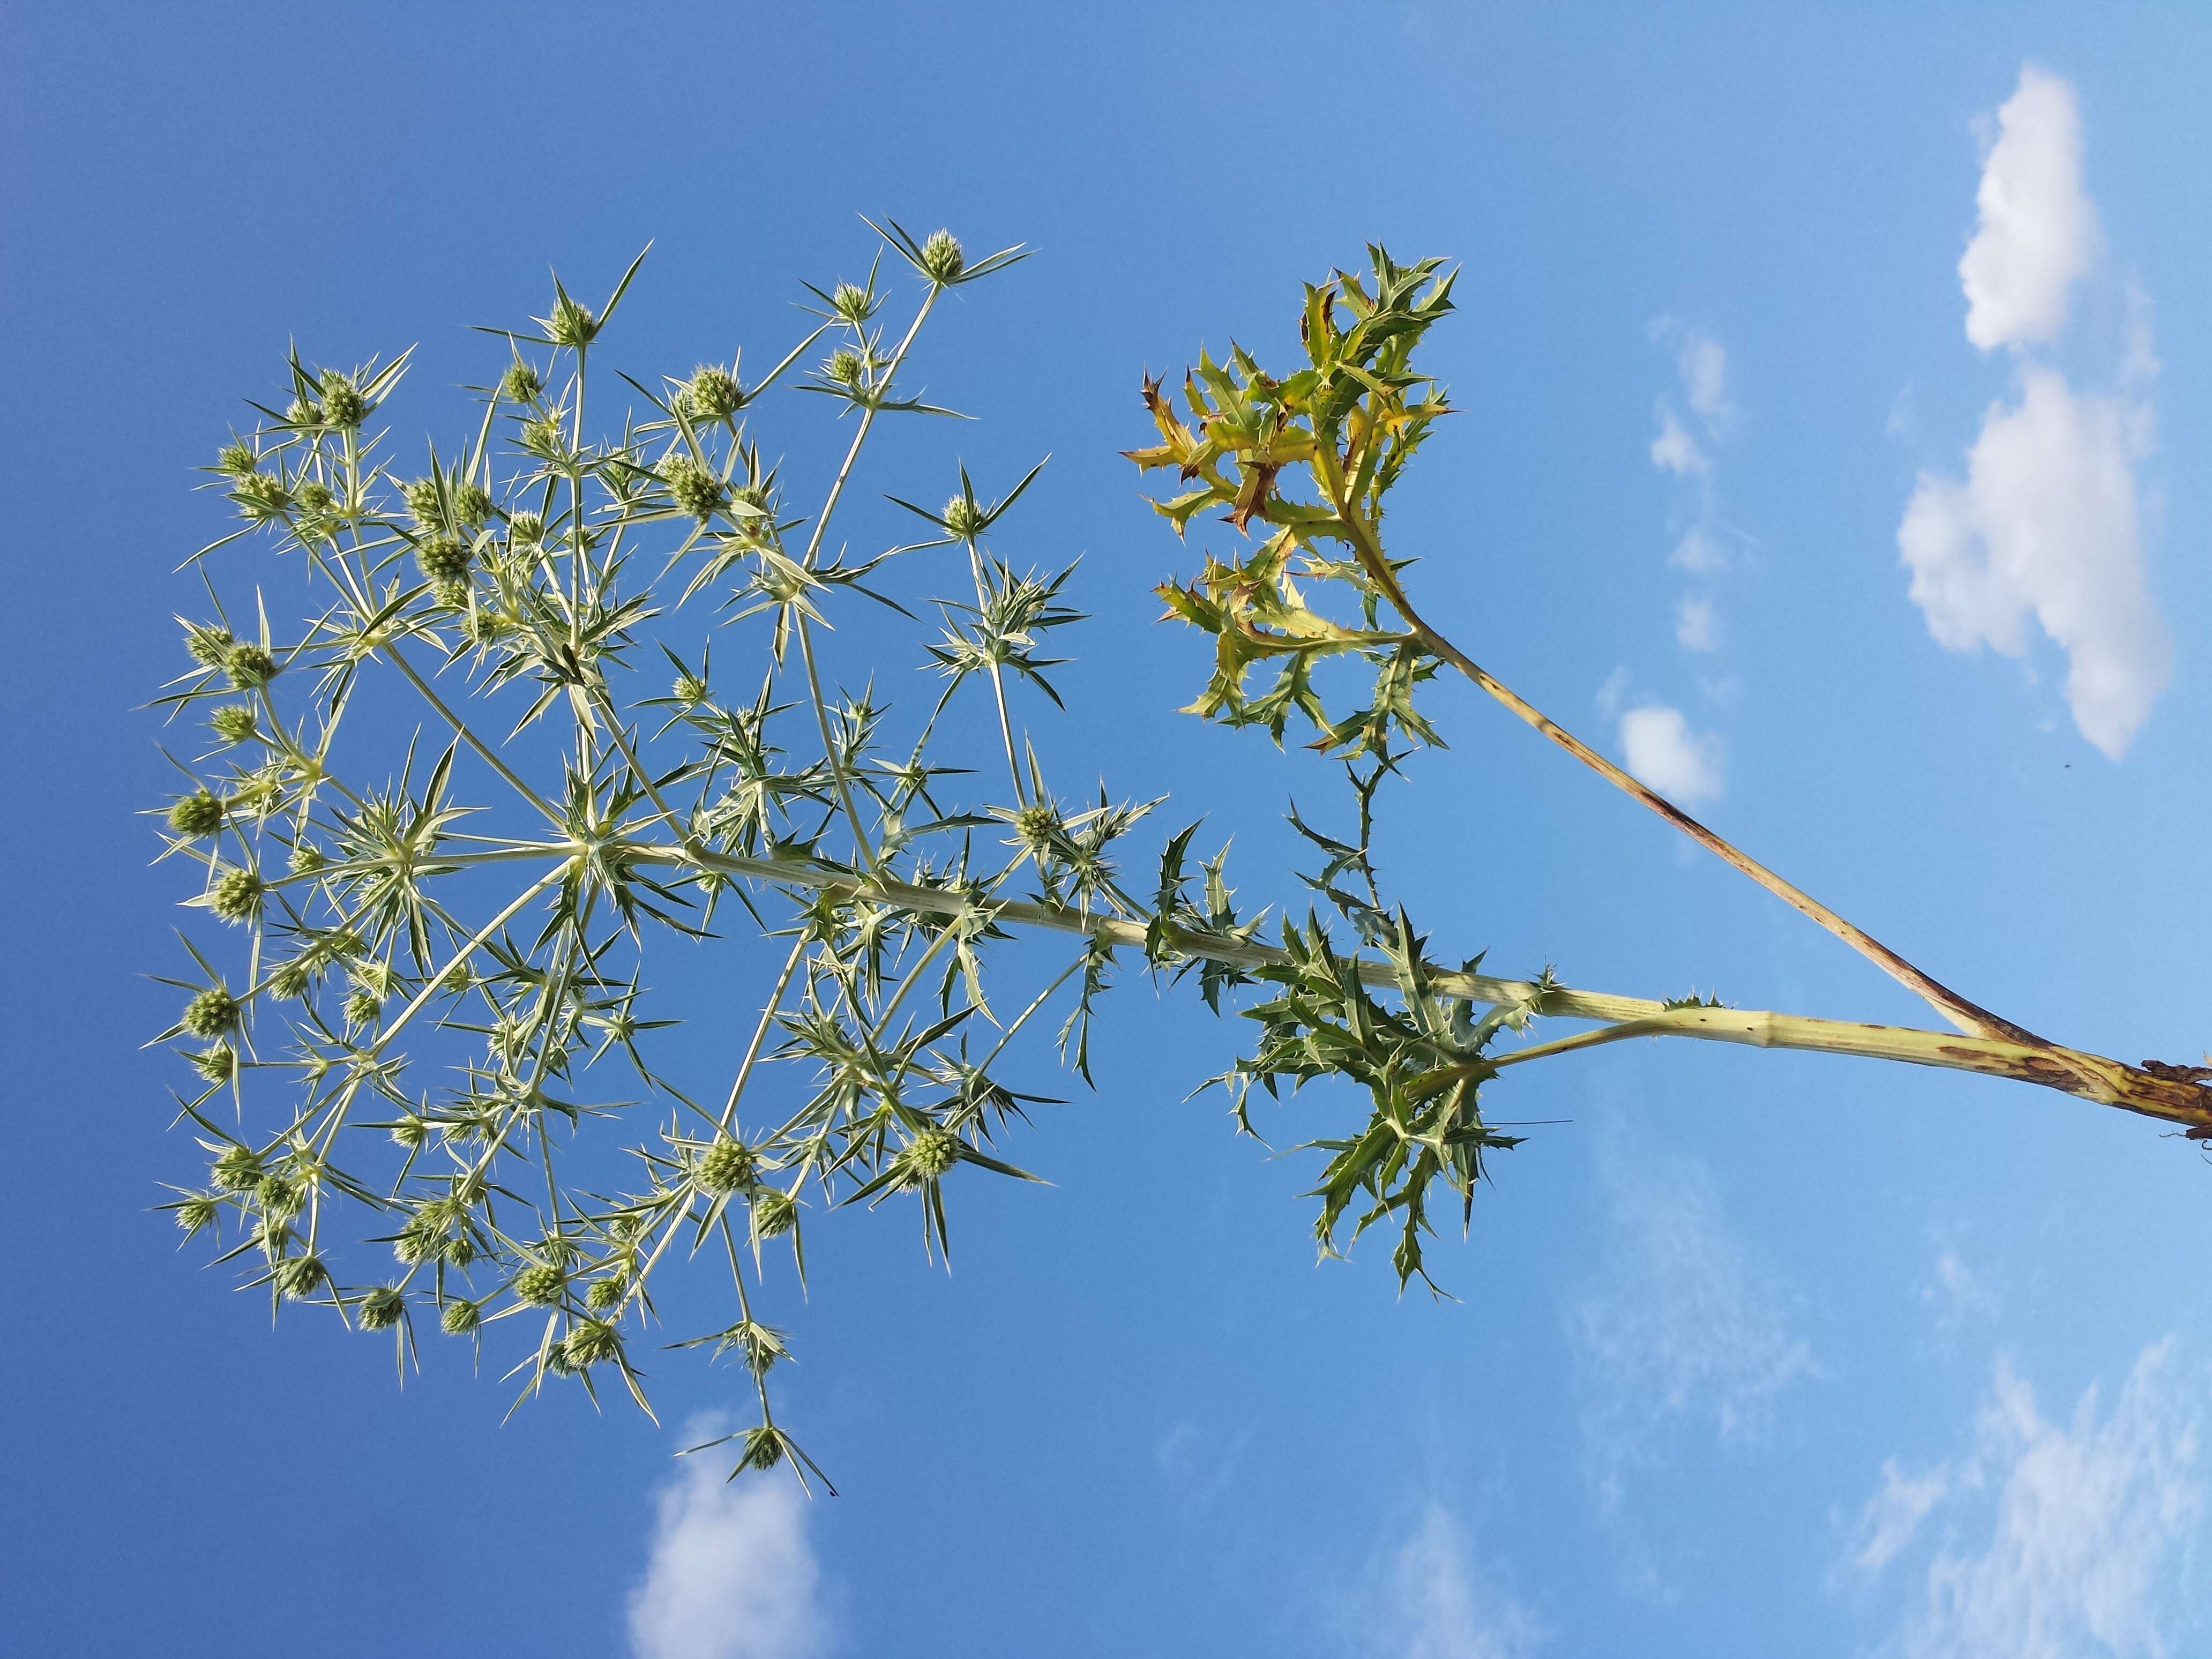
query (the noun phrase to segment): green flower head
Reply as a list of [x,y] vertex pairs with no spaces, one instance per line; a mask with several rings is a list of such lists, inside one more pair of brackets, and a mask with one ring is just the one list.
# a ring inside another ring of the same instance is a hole
[[530,1305],[544,1306],[556,1304],[562,1300],[567,1280],[565,1273],[557,1266],[533,1263],[524,1267],[515,1276],[511,1287],[518,1298]]
[[221,921],[235,923],[248,921],[258,914],[265,885],[257,872],[246,868],[229,868],[218,874],[209,888],[209,908]]
[[724,505],[727,494],[720,478],[689,456],[679,453],[663,462],[660,471],[678,508],[703,521]]
[[234,637],[228,628],[211,623],[191,625],[185,637],[187,650],[194,660],[204,666],[214,667],[222,665],[235,642]]
[[343,1006],[343,1017],[349,1025],[359,1027],[372,1024],[377,1020],[382,1006],[380,998],[374,993],[365,988],[356,988],[349,994]]
[[458,1298],[446,1304],[441,1316],[441,1326],[446,1334],[457,1335],[475,1332],[481,1323],[481,1310],[478,1304],[469,1300]]
[[209,1048],[190,1055],[191,1062],[202,1077],[212,1083],[222,1083],[231,1079],[237,1069],[237,1054],[227,1042],[218,1042]]
[[744,406],[744,398],[738,382],[729,372],[717,366],[702,365],[684,388],[689,397],[691,410],[702,418],[713,421],[727,421]]
[[251,520],[264,523],[281,519],[292,507],[293,495],[283,478],[274,474],[254,472],[240,477],[232,493],[244,517]]
[[350,429],[361,426],[371,406],[351,377],[337,370],[325,370],[320,380],[322,413],[326,424],[339,429]]
[[754,1196],[751,1202],[751,1218],[754,1233],[762,1237],[775,1237],[789,1231],[796,1223],[796,1202],[788,1195],[772,1188],[763,1190]]
[[456,517],[464,524],[480,524],[491,515],[495,504],[489,492],[481,485],[471,482],[462,484],[453,492],[453,508]]
[[756,1162],[752,1151],[741,1141],[732,1138],[720,1138],[702,1154],[696,1167],[695,1178],[701,1189],[716,1195],[730,1193],[748,1183],[753,1177]]
[[283,1218],[297,1214],[304,1204],[304,1196],[297,1184],[282,1175],[271,1173],[263,1176],[254,1188],[255,1202],[264,1216]]
[[281,1260],[274,1268],[274,1279],[278,1289],[287,1298],[297,1300],[309,1297],[328,1282],[326,1267],[319,1255],[308,1254]]
[[623,1298],[623,1287],[620,1280],[611,1276],[592,1280],[586,1294],[586,1305],[593,1312],[605,1312],[617,1306]]
[[963,493],[950,497],[940,515],[950,534],[957,539],[966,541],[981,535],[985,528],[985,514],[979,505]]
[[533,403],[543,394],[543,382],[537,370],[528,363],[518,361],[510,365],[502,378],[501,388],[502,394],[511,401],[525,404]]
[[211,715],[210,724],[216,735],[223,742],[234,744],[248,741],[256,734],[257,717],[254,708],[246,703],[220,706]]
[[260,458],[252,447],[243,442],[234,442],[224,447],[219,451],[216,465],[217,471],[235,477],[242,477],[258,471]]
[[168,809],[167,820],[171,829],[180,835],[195,838],[214,834],[222,828],[225,813],[223,803],[203,787],[192,794],[178,798]]
[[930,236],[922,246],[920,262],[923,270],[933,283],[942,285],[956,283],[965,268],[964,252],[960,243],[946,229],[939,229]]
[[426,539],[416,548],[416,559],[424,576],[434,584],[465,581],[471,564],[471,554],[468,544],[452,535],[437,535]]
[[596,1321],[580,1322],[570,1332],[562,1345],[565,1358],[574,1369],[582,1370],[613,1358],[620,1351],[619,1337],[612,1326]]
[[226,1148],[211,1165],[210,1178],[214,1187],[225,1191],[240,1192],[257,1187],[263,1176],[261,1158],[252,1149],[243,1146],[234,1145]]
[[185,1031],[198,1037],[212,1038],[225,1035],[238,1024],[240,1010],[239,1003],[225,989],[216,987],[200,991],[188,1003],[179,1022]]
[[905,1149],[901,1157],[914,1185],[936,1180],[946,1173],[958,1159],[961,1144],[957,1136],[945,1129],[934,1127],[922,1131]]
[[363,1331],[375,1331],[387,1329],[397,1324],[404,1315],[405,1305],[404,1293],[396,1286],[379,1286],[363,1298],[358,1308],[359,1322]]
[[824,364],[823,372],[830,380],[848,386],[857,386],[860,382],[866,369],[860,355],[848,349],[841,349],[832,354]]
[[224,672],[233,687],[239,690],[255,690],[265,685],[278,674],[279,666],[270,653],[258,644],[240,641],[232,646],[223,659]]
[[422,476],[404,484],[402,493],[411,517],[420,527],[434,527],[441,523],[443,517],[443,503],[438,484],[434,478]]
[[588,345],[596,335],[599,324],[590,309],[563,294],[558,297],[549,322],[548,336],[556,345],[574,348]]

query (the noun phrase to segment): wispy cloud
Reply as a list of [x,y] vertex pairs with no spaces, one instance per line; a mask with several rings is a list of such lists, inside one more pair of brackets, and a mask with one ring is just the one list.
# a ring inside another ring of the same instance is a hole
[[1568,1316],[1588,1470],[1604,1508],[1617,1506],[1628,1473],[1665,1461],[1686,1428],[1706,1428],[1723,1445],[1752,1443],[1765,1431],[1780,1395],[1791,1382],[1817,1374],[1810,1347],[1795,1329],[1795,1296],[1779,1276],[1755,1256],[1726,1223],[1709,1170],[1701,1162],[1627,1140],[1618,1133],[1599,1142],[1601,1182],[1607,1206],[1607,1248],[1601,1272]]
[[1352,1651],[1366,1659],[1527,1659],[1546,1644],[1548,1633],[1534,1613],[1510,1593],[1498,1573],[1477,1561],[1463,1528],[1445,1508],[1431,1503],[1414,1534],[1377,1562],[1345,1625]]
[[2077,729],[2111,759],[2124,755],[2171,676],[2172,645],[2148,586],[2135,468],[2148,450],[2153,423],[2147,392],[2157,366],[2149,337],[2148,301],[2131,289],[2129,337],[2112,393],[2077,392],[2061,372],[2024,354],[2063,328],[2072,289],[2095,261],[2096,215],[2082,185],[2081,118],[2068,83],[2030,66],[1998,116],[1980,187],[1980,225],[1960,266],[1970,341],[1987,351],[2005,345],[2016,352],[2016,396],[1990,404],[1962,478],[1922,472],[1897,533],[1899,552],[1933,639],[1949,650],[1969,653],[1984,646],[2015,659],[2031,647],[2030,620],[2069,656],[2065,692]]
[[[1717,337],[1674,317],[1661,317],[1650,325],[1650,339],[1671,354],[1675,386],[1655,404],[1656,432],[1648,452],[1654,465],[1675,481],[1676,501],[1671,517],[1674,545],[1667,563],[1695,585],[1677,599],[1674,629],[1676,643],[1686,652],[1705,656],[1721,649],[1722,615],[1711,588],[1730,563],[1716,521],[1716,458],[1737,418],[1729,387],[1728,352]],[[1680,708],[1645,699],[1644,706],[1622,710],[1623,682],[1599,696],[1608,719],[1619,718],[1617,744],[1628,769],[1640,780],[1686,805],[1717,799],[1723,792],[1724,776],[1717,738],[1693,731]]]
[[1674,410],[1662,400],[1656,411],[1661,428],[1651,443],[1650,453],[1655,465],[1678,477],[1704,477],[1711,471],[1711,460]]
[[1850,1566],[1876,1578],[1912,1549],[1932,1517],[1938,1522],[1924,1568],[1907,1578],[1900,1620],[1883,1650],[1899,1659],[2065,1659],[2094,1653],[2114,1659],[2163,1659],[2183,1618],[2205,1504],[2197,1467],[2204,1376],[2185,1370],[2171,1340],[2145,1349],[2108,1413],[2093,1386],[2066,1424],[2045,1418],[2031,1386],[2000,1358],[1991,1394],[1976,1416],[1971,1451],[1919,1476],[1907,1476],[1888,1461],[1850,1545]]
[[1242,1458],[1258,1433],[1258,1425],[1248,1423],[1227,1437],[1187,1419],[1177,1421],[1154,1445],[1154,1465],[1165,1483],[1188,1512],[1200,1516],[1212,1508],[1233,1486]]
[[1626,769],[1640,781],[1681,805],[1693,805],[1719,799],[1724,789],[1724,770],[1718,738],[1693,731],[1680,709],[1665,705],[1645,705],[1625,710],[1620,719],[1620,738]]
[[1882,1488],[1866,1504],[1855,1533],[1851,1565],[1866,1572],[1881,1572],[1911,1540],[1923,1521],[1950,1492],[1950,1470],[1946,1467],[1919,1476],[1906,1475],[1893,1460],[1885,1460],[1882,1468]]
[[1712,600],[1685,595],[1678,604],[1676,613],[1676,641],[1686,650],[1702,653],[1717,651],[1720,641],[1720,627],[1717,611]]
[[1939,1252],[1929,1279],[1921,1288],[1922,1298],[1936,1308],[1939,1324],[1947,1328],[1956,1328],[1970,1319],[1993,1319],[2002,1311],[1999,1296],[1955,1249],[1946,1247]]
[[[833,1646],[831,1624],[820,1599],[820,1572],[807,1533],[807,1499],[788,1478],[744,1477],[730,1483],[726,1465],[704,1455],[686,1459],[657,1496],[655,1526],[647,1571],[629,1601],[629,1624],[635,1659],[817,1659]],[[698,1440],[722,1431],[709,1419],[693,1424],[688,1432]]]

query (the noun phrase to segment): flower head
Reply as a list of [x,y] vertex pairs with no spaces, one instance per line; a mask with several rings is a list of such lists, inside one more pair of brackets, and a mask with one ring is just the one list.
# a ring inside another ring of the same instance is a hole
[[233,687],[239,690],[255,690],[265,685],[277,675],[280,667],[270,652],[257,643],[240,642],[230,647],[223,659],[224,672]]
[[744,398],[738,382],[730,373],[717,366],[702,365],[685,387],[694,413],[710,421],[726,421],[744,406]]
[[752,1180],[756,1162],[753,1152],[740,1140],[726,1136],[713,1144],[699,1159],[695,1177],[702,1190],[718,1195],[733,1191]]
[[198,992],[188,1003],[179,1022],[185,1031],[197,1037],[211,1038],[224,1035],[238,1024],[240,1011],[239,1003],[223,988],[215,987]]
[[946,229],[940,229],[932,234],[921,246],[920,263],[924,272],[936,283],[945,285],[957,282],[965,267],[964,252],[960,243]]
[[321,377],[320,390],[323,416],[327,424],[340,430],[358,428],[369,412],[370,405],[350,376],[336,370],[325,370]]
[[265,884],[257,872],[248,868],[234,867],[224,871],[215,878],[209,890],[209,908],[221,920],[233,923],[249,921],[258,913]]
[[180,835],[196,838],[213,834],[222,828],[225,813],[224,803],[203,787],[191,794],[176,799],[168,810],[167,820],[171,829]]

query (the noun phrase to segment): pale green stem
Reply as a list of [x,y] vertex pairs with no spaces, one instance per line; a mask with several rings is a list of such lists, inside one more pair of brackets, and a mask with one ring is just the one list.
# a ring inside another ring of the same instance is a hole
[[381,647],[457,735],[520,793],[556,824],[565,823],[563,814],[549,804],[526,783],[463,721],[452,712],[402,654],[396,640],[387,640]]
[[799,637],[811,702],[841,805],[865,864],[871,871],[879,867],[878,857],[858,812],[842,751],[832,736],[827,705],[822,692],[807,620],[803,612],[799,617]]
[[876,417],[882,396],[889,392],[911,345],[933,306],[941,289],[933,283],[907,332],[881,377],[874,383],[872,400],[863,408],[861,421],[827,496],[800,562],[810,571],[814,568],[830,520]]
[[736,1074],[719,1124],[724,1133],[732,1133],[737,1109],[782,1000],[811,941],[802,933],[793,947],[775,983]]
[[[1531,1002],[1539,1014],[1618,1024],[1668,1018],[1651,1035],[1872,1058],[2013,1079],[2191,1127],[2212,1127],[2212,1091],[2191,1081],[2038,1040],[2031,1044],[1937,1030],[1830,1020],[1765,1011],[1710,1008],[1671,1010],[1661,1000],[1562,988],[1542,993],[1531,982],[1438,970],[1430,976],[1437,992],[1495,1006]],[[861,892],[902,908],[951,916],[975,903],[970,895],[860,875],[800,860],[708,854],[701,862],[724,873],[826,891]],[[1079,934],[1141,951],[1146,939],[1144,924],[1029,901],[1001,901],[989,905],[996,921]],[[1174,952],[1249,969],[1283,964],[1289,957],[1279,949],[1176,927],[1167,940]],[[1362,963],[1361,981],[1383,991],[1396,988],[1395,971],[1383,963]],[[676,848],[639,848],[632,854],[647,862],[684,863],[690,856]]]
[[[1017,757],[1000,665],[994,657],[988,663],[1017,807],[1028,805],[1028,799]],[[977,598],[979,621],[987,612],[987,598],[980,554],[974,538],[966,540]]]

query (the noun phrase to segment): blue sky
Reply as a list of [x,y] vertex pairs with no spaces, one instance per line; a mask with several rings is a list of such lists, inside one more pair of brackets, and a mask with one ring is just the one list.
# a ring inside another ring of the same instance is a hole
[[[987,488],[1053,454],[1018,522],[1024,558],[1083,561],[1067,715],[1040,729],[1067,766],[1230,834],[1251,903],[1294,901],[1282,806],[1329,793],[1322,763],[1176,715],[1205,673],[1198,636],[1154,624],[1153,581],[1194,568],[1115,452],[1149,441],[1137,380],[1237,337],[1275,357],[1292,349],[1297,287],[1377,241],[1461,262],[1460,306],[1431,349],[1455,401],[1391,520],[1435,621],[1511,684],[1970,997],[2060,1039],[2124,1058],[2192,1059],[2212,1041],[2203,950],[2212,377],[2205,21],[2180,9],[1705,7],[1528,15],[1457,6],[613,8],[12,8],[0,35],[0,278],[12,327],[0,452],[15,508],[3,680],[10,769],[6,1229],[22,1297],[0,1358],[9,1438],[0,1620],[27,1652],[634,1653],[645,1659],[796,1655],[2155,1655],[2204,1642],[2207,1168],[2154,1126],[2012,1085],[1808,1056],[1628,1043],[1522,1073],[1502,1113],[1544,1121],[1432,1261],[1455,1303],[1396,1296],[1384,1250],[1312,1263],[1304,1158],[1267,1156],[1191,1089],[1231,1059],[1237,1032],[1133,979],[1109,1003],[1093,1094],[1032,1058],[1045,1107],[1012,1153],[1054,1186],[963,1189],[949,1277],[897,1205],[815,1229],[787,1409],[844,1493],[832,1502],[670,1459],[694,1425],[745,1408],[733,1372],[655,1357],[660,1425],[561,1392],[501,1421],[507,1390],[434,1344],[401,1391],[384,1347],[240,1294],[151,1206],[197,1157],[167,1122],[174,1060],[138,1045],[172,1018],[179,880],[140,812],[171,788],[148,700],[177,661],[178,562],[223,527],[197,476],[286,349],[337,362],[421,343],[400,440],[456,432],[494,324],[544,310],[549,264],[594,295],[654,244],[606,350],[640,377],[795,338],[799,281],[860,276],[874,244],[859,211],[1039,252],[948,308],[921,373],[978,422],[897,434],[873,460],[854,540],[903,534],[875,493],[940,490],[962,458]],[[1619,992],[1920,1024],[1911,997],[1458,685],[1437,687],[1447,751],[1421,757],[1380,840],[1386,872],[1445,952]],[[689,1022],[667,1052],[710,1073],[773,962],[738,934],[653,971]],[[912,644],[870,627],[840,641],[859,671],[904,680]],[[782,428],[795,472],[826,470],[836,428],[799,408]],[[1263,1125],[1285,1146],[1350,1108],[1319,1095]]]

